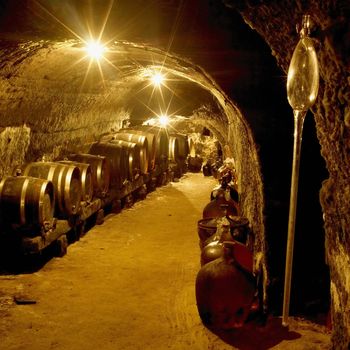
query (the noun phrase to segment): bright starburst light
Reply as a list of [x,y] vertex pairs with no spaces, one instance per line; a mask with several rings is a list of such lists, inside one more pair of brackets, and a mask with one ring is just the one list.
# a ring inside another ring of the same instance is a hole
[[106,50],[105,48],[100,42],[96,41],[89,41],[86,46],[86,50],[89,56],[93,59],[98,60],[102,58],[104,53]]
[[166,127],[168,125],[169,121],[169,117],[166,115],[163,115],[159,116],[159,123],[162,125],[160,126]]
[[162,74],[158,72],[156,72],[156,74],[155,72],[151,78],[152,84],[157,87],[160,87],[163,83],[165,79],[163,74]]

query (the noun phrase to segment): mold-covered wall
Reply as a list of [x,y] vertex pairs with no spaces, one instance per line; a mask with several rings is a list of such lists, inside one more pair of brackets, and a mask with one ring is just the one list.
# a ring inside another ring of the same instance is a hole
[[350,191],[350,140],[349,105],[350,99],[349,78],[350,68],[349,64],[350,32],[350,3],[346,1],[319,1],[315,0],[305,1],[238,1],[224,0],[226,5],[239,10],[246,22],[262,36],[268,44],[280,67],[286,72],[288,67],[293,50],[299,38],[294,26],[301,22],[302,16],[307,13],[311,15],[313,24],[311,35],[314,39],[320,67],[320,84],[319,95],[315,105],[312,109],[316,124],[317,136],[321,146],[321,153],[326,162],[329,178],[323,183],[320,195],[320,199],[324,216],[324,225],[326,233],[326,257],[330,270],[331,282],[333,336],[333,348],[338,350],[350,348],[350,285],[349,281],[350,271],[350,203],[349,199]]

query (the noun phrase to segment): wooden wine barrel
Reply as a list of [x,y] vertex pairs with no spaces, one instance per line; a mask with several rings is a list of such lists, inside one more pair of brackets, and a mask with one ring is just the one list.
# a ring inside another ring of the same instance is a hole
[[33,225],[41,226],[46,222],[53,220],[54,208],[54,187],[52,182],[50,181],[38,178],[23,176],[14,177],[10,176],[2,179],[0,186],[0,210],[1,222],[8,224],[26,225],[30,226]]
[[89,164],[80,162],[67,160],[59,161],[59,163],[75,166],[76,166],[80,169],[82,188],[82,195],[81,200],[84,201],[90,202],[92,200],[93,196],[93,190],[92,171],[91,167]]
[[52,181],[55,193],[55,217],[65,217],[77,214],[80,209],[80,205],[82,190],[82,186],[80,172],[79,168],[73,165],[62,164],[57,162],[33,162],[26,165],[22,175],[40,178]]
[[136,128],[131,127],[133,128],[121,129],[117,132],[128,133],[129,133],[146,136],[148,145],[148,170],[149,172],[153,170],[155,166],[156,146],[156,136],[152,133],[143,130],[139,130]]
[[111,169],[110,162],[108,158],[104,156],[95,155],[91,154],[71,154],[66,157],[70,160],[88,164],[91,166],[92,174],[92,180],[93,186],[94,196],[99,197],[104,197],[109,190],[110,182],[110,177]]
[[111,172],[110,181],[112,187],[118,190],[122,187],[124,183],[127,179],[128,173],[128,161],[125,150],[119,146],[109,142],[106,143],[97,142],[92,144],[90,148],[89,153],[106,157],[109,160],[111,168],[110,167]]
[[177,162],[179,158],[179,147],[178,140],[176,136],[169,136],[169,144],[168,157],[170,161]]
[[121,140],[135,143],[139,146],[140,152],[140,170],[142,174],[146,174],[148,171],[148,143],[147,139],[145,135],[141,135],[129,133],[119,132],[115,134],[114,135],[115,139],[117,140]]
[[141,163],[140,159],[141,151],[139,146],[135,143],[116,139],[114,139],[110,141],[110,142],[124,149],[128,162],[128,180],[133,181],[139,176],[141,169]]
[[187,135],[182,134],[178,133],[174,133],[170,134],[170,137],[176,137],[178,141],[178,157],[183,160],[187,158],[189,154],[189,148],[188,139]]
[[145,131],[154,135],[156,139],[155,144],[156,144],[155,149],[155,163],[159,166],[164,170],[166,170],[168,162],[169,142],[169,138],[166,129],[158,127],[152,126],[143,125],[139,125],[137,126],[133,126],[133,129]]

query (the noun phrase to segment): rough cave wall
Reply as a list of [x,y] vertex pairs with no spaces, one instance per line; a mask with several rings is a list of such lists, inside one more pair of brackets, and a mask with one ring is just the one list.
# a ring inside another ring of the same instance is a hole
[[[128,117],[128,113],[121,105],[120,101],[129,90],[125,87],[118,87],[118,95],[107,79],[102,85],[97,79],[93,86],[87,78],[83,82],[84,74],[80,70],[72,69],[77,60],[73,54],[59,46],[65,44],[49,45],[44,42],[28,42],[21,44],[2,42],[1,46],[0,63],[1,67],[0,74],[0,139],[1,145],[7,145],[0,148],[0,155],[1,163],[0,176],[13,173],[15,169],[25,162],[40,160],[43,156],[47,160],[53,160],[60,157],[70,151],[86,151],[83,145],[95,140],[102,133],[108,131],[112,128],[119,129],[122,121]],[[92,67],[90,74],[96,78],[97,74]]]
[[323,183],[320,195],[320,199],[324,216],[324,225],[326,233],[326,255],[330,270],[331,280],[332,315],[333,331],[332,340],[333,348],[338,350],[350,348],[350,227],[350,113],[349,105],[350,99],[350,3],[346,1],[311,0],[307,1],[243,1],[223,0],[227,6],[237,9],[242,15],[246,22],[262,36],[268,44],[280,67],[287,73],[289,64],[293,50],[299,39],[295,29],[296,23],[301,23],[302,15],[307,13],[311,15],[314,24],[311,35],[314,39],[320,66],[320,86],[319,95],[315,105],[312,109],[316,124],[317,134],[321,147],[321,152],[326,162],[329,178]]

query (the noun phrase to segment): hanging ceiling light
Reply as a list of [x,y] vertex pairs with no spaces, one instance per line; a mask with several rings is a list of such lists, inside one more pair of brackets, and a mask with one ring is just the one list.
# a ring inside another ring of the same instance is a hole
[[104,53],[106,50],[106,48],[98,41],[89,41],[86,46],[86,50],[89,56],[93,59],[98,60],[102,58]]
[[151,81],[154,86],[159,87],[162,85],[165,79],[164,75],[159,72],[155,72],[151,77]]
[[166,127],[169,123],[169,117],[166,115],[163,115],[159,116],[159,122],[162,127]]

